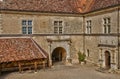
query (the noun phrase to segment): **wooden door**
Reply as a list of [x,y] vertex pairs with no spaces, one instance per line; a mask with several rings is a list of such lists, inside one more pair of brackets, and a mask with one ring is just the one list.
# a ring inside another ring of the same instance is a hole
[[110,54],[107,50],[107,52],[105,52],[105,61],[106,69],[110,69]]

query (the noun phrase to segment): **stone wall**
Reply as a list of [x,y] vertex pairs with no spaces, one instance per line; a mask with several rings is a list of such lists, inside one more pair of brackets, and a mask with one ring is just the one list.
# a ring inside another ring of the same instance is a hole
[[[22,20],[33,20],[33,34],[53,34],[54,32],[54,21],[57,20],[63,21],[63,29],[64,27],[63,33],[66,34],[76,34],[81,33],[83,32],[82,23],[82,17],[77,16],[79,17],[77,17],[73,15],[69,16],[57,15],[54,16],[49,14],[48,15],[40,14],[30,14],[32,15],[24,14],[14,14],[4,13],[6,14],[2,14],[3,18],[3,22],[2,23],[4,27],[3,28],[4,32],[3,30],[3,34],[22,34]],[[15,29],[10,29],[13,28]]]
[[[46,50],[46,53],[47,51],[49,55],[52,55],[52,53],[54,50],[55,49],[59,47],[61,47],[65,49],[66,51],[66,61],[68,59],[72,59],[72,63],[79,63],[78,58],[78,53],[79,51],[83,53],[84,53],[83,42],[83,36],[71,36],[68,35],[64,36],[59,36],[59,39],[58,36],[34,36],[33,38],[42,48]],[[52,40],[51,47],[50,46],[49,41],[48,43],[47,39],[51,39]],[[69,39],[70,40],[65,40],[65,39]]]
[[75,63],[79,63],[78,58],[78,54],[79,52],[84,53],[84,45],[83,36],[82,35],[80,36],[71,36],[71,54],[72,62]]
[[[59,20],[63,21],[63,27],[64,29],[63,34],[72,34],[70,35],[60,36],[56,35],[52,36],[33,36],[33,38],[42,48],[46,50],[46,52],[50,53],[56,48],[61,46],[62,47],[66,50],[68,54],[67,55],[72,59],[72,63],[78,62],[78,56],[77,54],[79,51],[86,54],[88,62],[89,61],[97,64],[99,63],[100,53],[101,48],[103,49],[103,53],[108,50],[108,51],[110,50],[112,56],[113,54],[112,50],[113,51],[114,50],[116,54],[114,55],[118,54],[117,49],[118,48],[104,47],[99,47],[99,44],[115,46],[119,43],[118,42],[117,36],[112,35],[115,34],[117,34],[117,29],[118,25],[117,18],[118,18],[117,13],[119,12],[115,11],[111,11],[109,12],[98,13],[85,16],[85,24],[81,15],[73,14],[74,15],[64,14],[48,14],[44,14],[35,13],[37,14],[31,13],[27,14],[27,13],[6,13],[2,13],[2,23],[0,23],[1,24],[2,24],[3,31],[2,34],[22,34],[22,20],[33,20],[33,34],[54,34],[54,21]],[[106,17],[110,17],[111,19],[111,33],[109,34],[104,34],[103,31],[103,18],[105,18]],[[92,33],[90,34],[86,34],[84,37],[83,33],[86,32],[86,22],[87,20],[91,20],[92,22]],[[49,38],[54,41],[53,42],[52,46],[52,50],[50,50],[48,39]],[[69,42],[64,39],[68,38],[68,36],[70,40]],[[118,62],[118,58],[116,56],[115,60],[117,60],[114,62]],[[69,43],[70,41],[70,45]],[[77,35],[78,34],[80,35]],[[68,46],[69,45],[71,46]]]
[[[113,35],[114,34],[118,35],[117,34],[118,24],[117,20],[118,16],[117,15],[118,11],[112,11],[110,12],[101,13],[97,14],[98,13],[94,14],[94,12],[92,15],[86,16],[85,21],[86,22],[87,20],[91,20],[92,22],[92,26],[91,24],[92,28],[92,33],[89,35],[85,36],[85,52],[87,55],[89,51],[89,57],[87,59],[92,61],[96,63],[99,63],[99,59],[100,55],[99,56],[100,50],[101,49],[103,49],[103,51],[101,52],[105,53],[105,51],[110,51],[111,55],[112,58],[112,55],[114,52],[110,50],[114,50],[116,55],[118,53],[116,49],[117,49],[118,41],[118,37]],[[105,17],[110,17],[111,19],[111,33],[109,34],[105,34],[103,30],[104,25],[103,24],[103,18],[107,18]],[[117,57],[114,58],[115,62],[119,61],[118,60]],[[111,46],[116,46],[115,49],[111,48]],[[101,45],[100,44],[104,46],[100,47],[97,45]],[[112,64],[112,59],[111,62]],[[85,30],[86,32],[86,29]],[[106,47],[107,46],[109,47]]]
[[[117,19],[118,16],[117,15],[118,11],[109,11],[111,12],[97,13],[96,14],[94,13],[90,15],[86,16],[85,21],[86,23],[87,20],[91,20],[92,22],[92,33],[95,34],[104,34],[103,29],[103,18],[105,18],[109,17],[111,20],[111,33],[117,33],[117,22],[118,24]],[[86,29],[85,28],[85,30],[86,30]]]

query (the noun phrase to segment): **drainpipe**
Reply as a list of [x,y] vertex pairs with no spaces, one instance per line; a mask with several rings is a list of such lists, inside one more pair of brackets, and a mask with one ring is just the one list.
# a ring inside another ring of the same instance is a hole
[[118,38],[118,69],[120,68],[119,65],[120,67],[120,62],[119,58],[120,60],[120,56],[119,43],[120,43],[119,36],[119,24],[120,26],[119,21],[120,21],[119,16],[119,5],[117,11],[118,12],[117,15],[118,19],[117,17],[117,24],[118,22],[117,27],[117,32],[118,36],[117,34]]
[[85,16],[83,16],[83,52],[85,55]]

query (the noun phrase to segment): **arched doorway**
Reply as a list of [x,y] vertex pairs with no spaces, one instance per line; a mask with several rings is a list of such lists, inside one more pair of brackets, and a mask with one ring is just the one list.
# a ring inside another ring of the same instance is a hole
[[65,63],[66,59],[66,50],[65,49],[61,47],[58,47],[54,49],[52,53],[52,60],[53,64],[57,62],[60,62]]
[[110,53],[111,52],[107,51],[105,53],[105,63],[106,69],[110,69],[111,63],[111,58]]

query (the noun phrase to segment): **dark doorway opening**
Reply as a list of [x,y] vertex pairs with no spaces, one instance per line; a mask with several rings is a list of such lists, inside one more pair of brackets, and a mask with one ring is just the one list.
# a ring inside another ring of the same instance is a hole
[[64,63],[66,59],[66,50],[65,49],[61,47],[58,47],[54,49],[52,53],[52,60],[53,64],[57,62],[63,62]]
[[110,69],[111,65],[111,61],[110,63],[111,59],[110,53],[111,52],[107,51],[105,53],[105,63],[106,69]]

